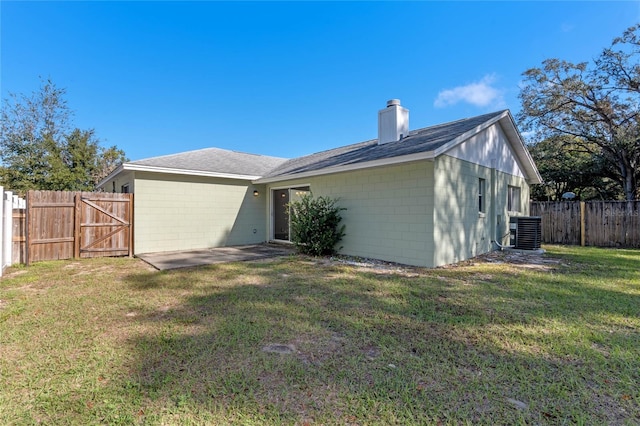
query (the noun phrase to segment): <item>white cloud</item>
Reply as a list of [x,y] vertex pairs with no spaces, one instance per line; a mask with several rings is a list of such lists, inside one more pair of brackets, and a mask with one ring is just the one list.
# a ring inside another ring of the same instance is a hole
[[497,108],[503,107],[505,104],[502,91],[492,85],[496,80],[496,76],[492,74],[484,77],[479,81],[466,85],[440,91],[434,103],[435,107],[441,108],[454,105],[463,102],[480,107],[487,107],[491,106]]

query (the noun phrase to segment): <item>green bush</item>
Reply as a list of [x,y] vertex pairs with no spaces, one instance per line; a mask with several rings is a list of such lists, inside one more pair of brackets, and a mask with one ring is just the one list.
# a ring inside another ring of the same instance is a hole
[[291,240],[301,253],[317,256],[334,254],[336,245],[344,235],[344,225],[339,226],[341,219],[340,211],[347,209],[336,206],[338,200],[327,197],[319,197],[315,198],[311,194],[302,196],[300,200],[290,203],[290,212]]

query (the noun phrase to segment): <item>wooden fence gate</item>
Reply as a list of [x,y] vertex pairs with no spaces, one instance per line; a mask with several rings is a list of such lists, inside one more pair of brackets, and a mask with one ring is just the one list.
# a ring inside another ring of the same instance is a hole
[[48,260],[112,256],[131,256],[133,252],[133,194],[47,191],[29,191],[27,195],[27,210],[26,214],[27,230],[27,248],[26,263]]

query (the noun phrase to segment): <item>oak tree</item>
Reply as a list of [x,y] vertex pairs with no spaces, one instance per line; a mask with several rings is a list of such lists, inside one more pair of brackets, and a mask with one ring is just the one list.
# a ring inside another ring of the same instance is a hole
[[[524,74],[524,80],[519,97],[522,103],[522,109],[518,117],[519,124],[524,131],[532,132],[537,140],[552,139],[562,135],[571,137],[573,142],[593,156],[594,164],[601,162],[609,177],[617,183],[624,198],[628,200],[639,198],[640,166],[640,26],[635,26],[626,30],[621,37],[616,38],[593,62],[573,63],[558,59],[547,59],[542,63],[542,67],[529,69]],[[559,143],[556,149],[564,149],[563,144]],[[576,165],[571,166],[570,172],[576,170]]]
[[576,193],[578,199],[583,200],[599,199],[604,200],[616,199],[620,194],[619,186],[608,177],[612,172],[607,169],[607,165],[600,157],[590,153],[597,148],[592,146],[588,150],[584,148],[584,143],[577,143],[573,137],[563,135],[542,140],[528,146],[533,158],[544,181],[542,185],[534,185],[531,189],[531,198],[538,201],[557,201],[562,199],[563,194],[570,192]]

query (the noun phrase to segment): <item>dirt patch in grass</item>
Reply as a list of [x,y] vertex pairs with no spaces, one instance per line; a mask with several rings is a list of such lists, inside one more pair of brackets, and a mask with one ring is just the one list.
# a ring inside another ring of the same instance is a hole
[[506,250],[502,251],[494,251],[480,256],[476,258],[478,261],[492,263],[504,263],[512,265],[516,267],[540,271],[551,271],[556,270],[561,266],[567,266],[567,264],[560,259],[547,256],[542,252],[532,252],[513,250]]
[[[507,264],[519,268],[543,271],[554,271],[560,266],[568,266],[560,259],[544,255],[544,251],[535,252],[516,250],[496,250],[468,260],[440,267],[435,269],[448,269],[464,267],[479,263]],[[365,271],[383,275],[393,274],[410,278],[422,276],[431,273],[432,269],[428,269],[373,259],[348,256],[336,256],[327,258],[322,258],[308,262],[309,264],[328,265],[344,265],[353,267],[359,271]],[[477,275],[476,278],[490,280],[492,275]]]
[[27,270],[23,268],[21,269],[16,268],[12,268],[5,272],[2,278],[7,279],[12,278],[17,276],[22,275],[27,273]]

